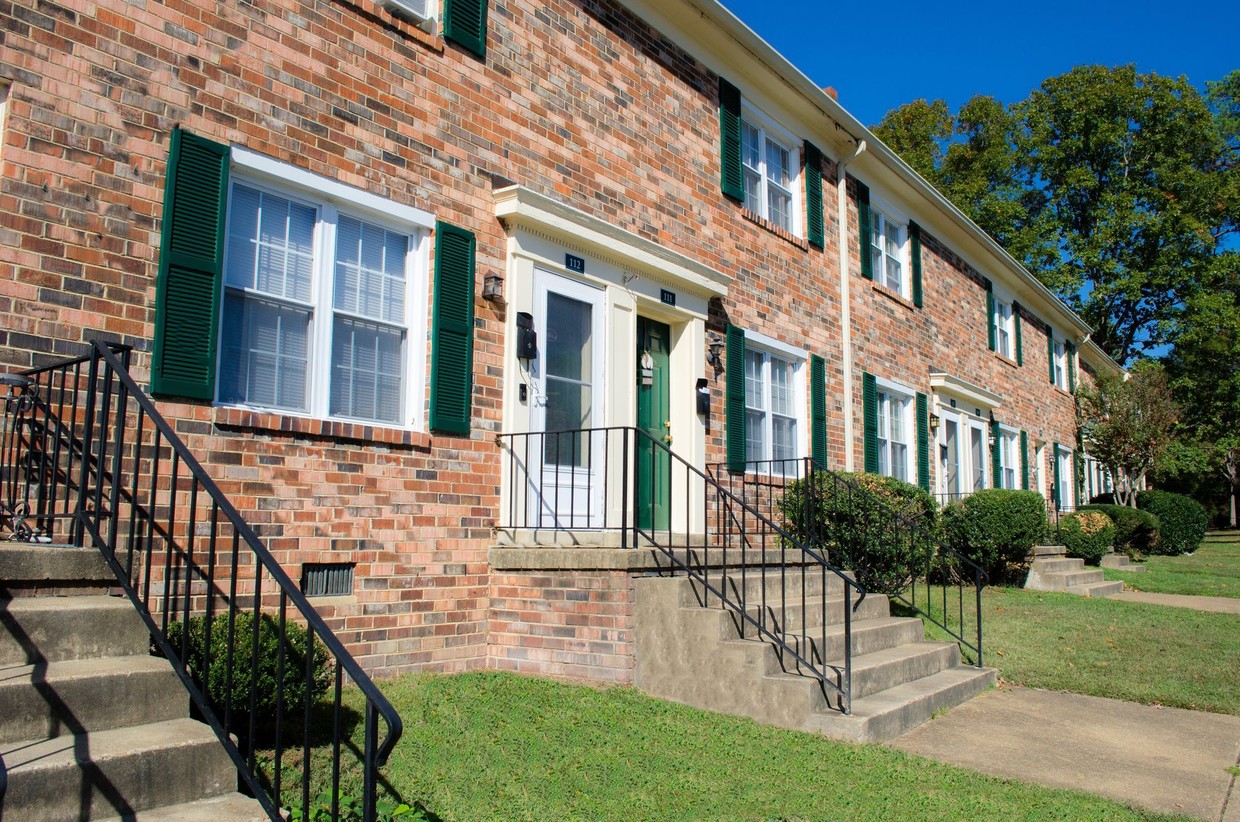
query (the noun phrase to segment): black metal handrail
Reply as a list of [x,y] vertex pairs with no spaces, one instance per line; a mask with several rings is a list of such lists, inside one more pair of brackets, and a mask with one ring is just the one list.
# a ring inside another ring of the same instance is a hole
[[[941,541],[932,528],[914,516],[896,509],[890,502],[845,473],[826,469],[807,457],[745,462],[745,471],[729,471],[726,464],[713,464],[707,469],[733,492],[773,517],[799,519],[804,540],[830,557],[834,542],[882,544],[882,550],[899,559],[908,571],[895,583],[887,581],[890,597],[937,626],[973,656],[976,667],[983,666],[982,591],[990,578],[982,567],[953,547]],[[790,509],[784,494],[796,488],[795,500]],[[972,598],[971,608],[966,608],[966,598]],[[842,550],[849,546],[834,545]]]
[[[751,631],[774,646],[786,666],[821,681],[825,696],[846,714],[851,712],[852,615],[867,594],[863,586],[831,564],[816,548],[806,545],[758,509],[673,452],[665,443],[638,428],[618,426],[588,429],[500,434],[496,440],[505,453],[507,495],[498,526],[503,531],[613,532],[620,547],[653,549],[701,588],[703,605],[716,601],[734,617],[743,637]],[[828,628],[830,610],[838,612],[844,631],[838,639]],[[821,620],[805,618],[810,611],[822,614]],[[797,605],[801,617],[788,618]]]
[[[330,793],[330,817],[340,819],[342,798],[361,781],[363,818],[375,819],[379,770],[402,733],[400,717],[129,373],[129,347],[95,342],[87,355],[23,372],[34,383],[35,405],[13,448],[2,449],[0,475],[35,491],[27,510],[40,532],[59,542],[98,547],[152,634],[154,648],[168,658],[190,694],[196,712],[217,734],[248,788],[273,820],[282,819],[282,808],[300,806],[303,818],[311,818],[312,748],[321,735],[330,741],[330,778],[315,786]],[[342,703],[346,677],[365,700],[362,750],[349,743],[350,729],[360,718]],[[263,658],[275,654],[275,670]],[[380,718],[387,733],[379,736]]]

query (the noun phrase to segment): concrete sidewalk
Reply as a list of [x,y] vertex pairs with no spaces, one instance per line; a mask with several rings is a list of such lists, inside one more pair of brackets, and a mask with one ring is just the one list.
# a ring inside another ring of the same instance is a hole
[[1240,717],[1170,708],[1159,708],[1103,698],[1010,687],[988,692],[890,742],[891,747],[987,773],[1050,786],[1082,790],[1155,811],[1188,815],[1210,822],[1240,822],[1240,782],[1226,770],[1240,761]]
[[1240,615],[1240,598],[1203,596],[1197,596],[1151,593],[1133,590],[1126,590],[1121,593],[1110,595],[1109,599],[1179,607],[1211,612],[1227,613]]

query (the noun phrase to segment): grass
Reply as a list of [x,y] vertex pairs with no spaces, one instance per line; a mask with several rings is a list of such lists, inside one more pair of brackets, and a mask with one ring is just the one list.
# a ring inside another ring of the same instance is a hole
[[[1012,588],[990,587],[983,592],[984,664],[996,668],[1007,683],[1153,704],[1240,715],[1240,640],[1240,620],[1235,615]],[[937,629],[928,628],[927,635],[935,636]]]
[[1210,534],[1193,555],[1149,557],[1144,564],[1146,571],[1142,573],[1123,572],[1113,569],[1103,569],[1108,580],[1121,580],[1128,586],[1136,590],[1155,593],[1231,597],[1240,598],[1240,532]]
[[749,720],[709,713],[651,698],[631,688],[598,689],[500,673],[474,673],[451,676],[413,675],[380,683],[404,719],[406,732],[384,770],[384,779],[405,802],[419,801],[429,817],[447,820],[522,819],[968,819],[1169,819],[1087,794],[998,779],[879,746],[838,743],[817,736],[761,726]]

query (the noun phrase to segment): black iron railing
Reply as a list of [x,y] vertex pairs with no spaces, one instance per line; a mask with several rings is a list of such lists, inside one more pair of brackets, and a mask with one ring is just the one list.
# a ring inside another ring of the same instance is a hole
[[1047,525],[1046,538],[1047,543],[1053,545],[1062,545],[1061,526],[1062,517],[1076,512],[1076,506],[1072,504],[1064,504],[1053,497],[1046,500]]
[[[621,547],[653,549],[698,586],[703,604],[717,603],[732,614],[742,634],[772,643],[787,668],[819,680],[829,703],[846,714],[851,712],[852,614],[867,594],[862,586],[828,562],[818,548],[803,543],[756,506],[674,453],[665,443],[634,427],[613,427],[565,431],[501,434],[496,438],[502,450],[507,493],[498,527],[508,532],[609,532]],[[806,613],[822,614],[820,619],[805,618]]]
[[[882,575],[882,586],[894,601],[927,619],[955,640],[978,668],[983,665],[982,590],[990,579],[982,567],[939,539],[932,526],[920,520],[914,512],[902,511],[854,476],[821,468],[808,458],[746,462],[744,472],[730,472],[724,464],[711,465],[709,471],[730,492],[800,536],[805,543],[830,558],[837,565],[855,573],[863,585],[872,574],[875,582],[866,586],[873,590]],[[886,559],[881,563],[868,564],[867,556],[880,552]]]
[[[168,658],[190,694],[196,713],[211,726],[236,765],[244,783],[273,820],[281,819],[281,808],[300,809],[304,820],[323,810],[340,819],[342,797],[361,795],[364,819],[375,819],[379,772],[403,730],[399,716],[130,375],[128,347],[95,342],[86,356],[27,371],[33,401],[7,420],[0,475],[4,479],[6,504],[20,506],[33,532],[50,541],[98,547],[151,632],[155,650]],[[359,691],[365,707],[360,715],[343,700],[349,682]],[[358,722],[363,722],[361,747],[349,741]],[[323,791],[331,796],[324,809],[316,804]]]

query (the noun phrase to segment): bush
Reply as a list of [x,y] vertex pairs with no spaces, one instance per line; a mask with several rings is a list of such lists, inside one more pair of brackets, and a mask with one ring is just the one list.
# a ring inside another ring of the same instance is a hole
[[1115,525],[1114,547],[1117,552],[1121,552],[1132,558],[1155,553],[1159,538],[1159,521],[1155,514],[1126,506],[1111,504],[1092,504],[1082,507],[1079,511],[1097,511],[1107,515]]
[[867,591],[891,595],[901,592],[911,580],[924,574],[935,549],[934,541],[936,512],[932,497],[924,490],[899,480],[875,474],[817,471],[808,478],[789,483],[779,503],[789,533],[805,545],[825,548],[832,564],[855,573],[857,580]]
[[1159,524],[1159,540],[1156,549],[1158,553],[1171,555],[1194,552],[1204,538],[1207,525],[1207,518],[1204,508],[1194,500],[1186,496],[1166,491],[1149,490],[1137,492],[1137,507],[1156,516]]
[[1065,515],[1061,520],[1059,532],[1061,540],[1066,549],[1067,556],[1082,559],[1088,564],[1097,565],[1102,557],[1111,550],[1114,543],[1116,528],[1109,516],[1099,511],[1082,511]]
[[1027,568],[1030,549],[1043,537],[1046,527],[1045,501],[1037,492],[1000,489],[986,489],[949,504],[942,512],[942,534],[947,544],[983,567],[993,581],[1017,581]]
[[[233,633],[231,701],[227,667],[229,656],[229,620],[227,614],[215,616],[212,620],[208,659],[209,674],[205,688],[203,682],[203,663],[205,619],[197,616],[189,620],[187,667],[195,683],[204,693],[222,720],[225,705],[230,703],[235,727],[240,727],[249,716],[251,691],[254,690],[254,712],[261,726],[274,721],[279,700],[280,648],[279,623],[272,615],[262,614],[259,620],[257,664],[252,665],[254,645],[254,618],[250,612],[240,612],[235,615]],[[285,625],[283,676],[283,704],[286,713],[301,709],[307,696],[306,677],[307,629],[289,620]],[[308,692],[312,701],[328,690],[332,680],[332,665],[324,645],[316,642]],[[172,622],[168,628],[168,639],[174,650],[180,653],[184,629],[182,622]]]

